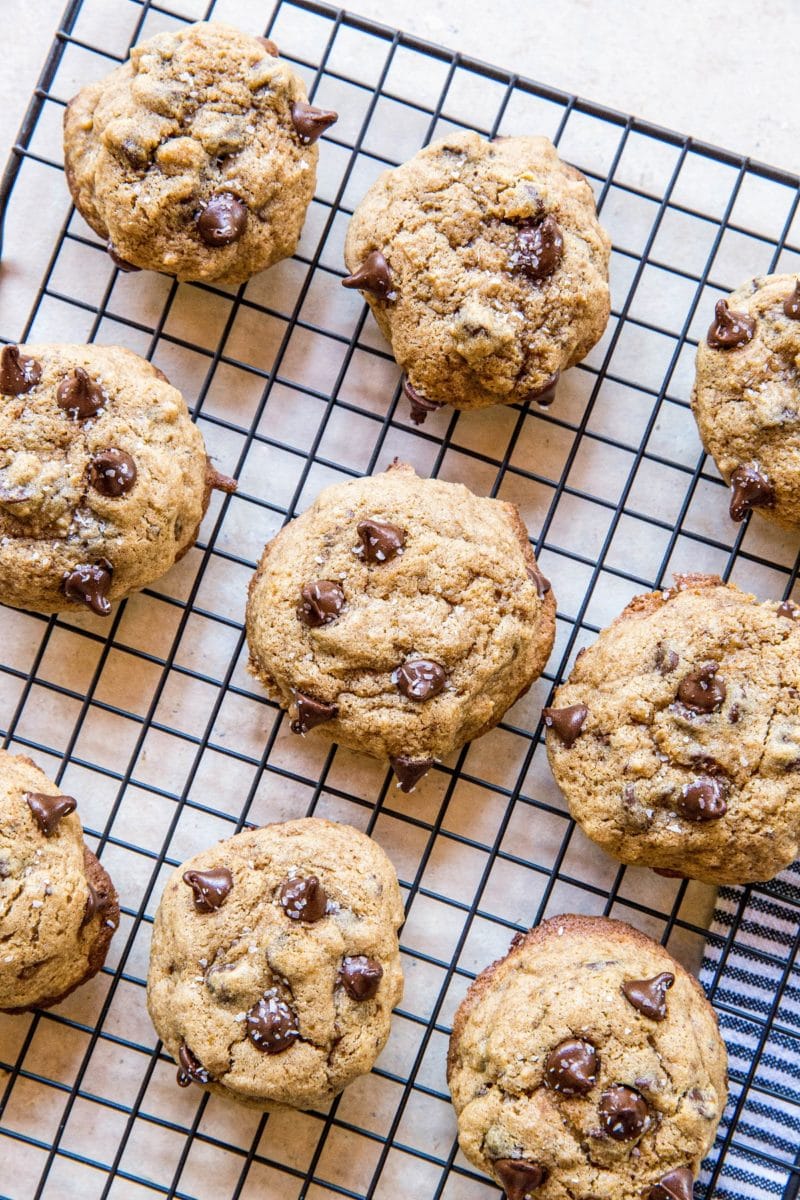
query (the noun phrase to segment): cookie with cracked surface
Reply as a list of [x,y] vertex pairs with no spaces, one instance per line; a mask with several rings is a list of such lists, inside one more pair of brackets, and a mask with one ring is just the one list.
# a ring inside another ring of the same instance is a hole
[[304,1109],[326,1104],[355,1078],[369,1071],[389,1036],[391,1013],[403,993],[397,932],[405,916],[395,871],[379,844],[353,827],[311,817],[246,831],[201,852],[179,868],[168,881],[156,915],[148,980],[148,1009],[159,1036],[179,1064],[178,1081],[184,1087],[194,1082],[212,1092],[264,1110],[288,1106]]
[[[693,1178],[710,1147],[727,1098],[726,1053],[714,1013],[697,981],[660,945],[626,923],[599,917],[567,915],[553,918],[513,940],[508,954],[478,975],[455,1016],[448,1058],[448,1080],[458,1119],[459,1144],[467,1157],[504,1187],[509,1200],[558,1200],[566,1196],[606,1200],[663,1200],[667,1196],[691,1198]],[[684,1190],[670,1191],[676,1180]]]
[[714,320],[698,346],[692,408],[704,447],[713,458],[730,490],[729,514],[733,520],[740,521],[751,511],[787,527],[800,526],[800,385],[797,378],[800,365],[800,275],[782,274],[756,277],[716,304]]
[[623,862],[666,870],[715,884],[769,880],[798,856],[800,824],[800,610],[791,603],[763,602],[714,576],[676,576],[673,588],[638,596],[579,658],[545,714],[548,757],[554,774],[573,815],[588,836]]
[[345,746],[391,761],[403,790],[410,790],[433,763],[494,726],[543,669],[553,644],[556,599],[538,568],[516,507],[502,501],[477,497],[462,485],[418,477],[410,466],[397,463],[385,473],[330,487],[268,544],[250,588],[246,620],[251,670],[278,702],[291,711],[295,733],[315,728]]
[[108,616],[112,603],[162,576],[194,543],[213,488],[231,491],[237,485],[211,467],[200,432],[191,420],[183,398],[158,369],[126,348],[109,346],[52,344],[3,347],[0,351],[0,602],[42,612],[86,610]]
[[132,49],[129,60],[99,81],[85,86],[67,107],[64,124],[65,169],[72,197],[80,214],[107,245],[112,258],[122,269],[153,268],[182,279],[240,283],[294,252],[315,188],[319,135],[336,120],[336,114],[310,105],[303,82],[287,63],[278,59],[275,45],[219,22],[201,23],[159,34]]
[[85,846],[75,798],[64,795],[30,759],[0,750],[0,907],[3,937],[0,941],[0,1012],[19,1012],[54,1006],[100,970],[120,918],[117,897],[112,881],[94,854]]
[[559,373],[584,358],[603,334],[609,314],[608,262],[611,242],[597,220],[593,192],[582,174],[560,160],[551,142],[545,137],[504,137],[488,142],[471,131],[437,140],[400,167],[382,174],[357,207],[346,234],[345,260],[350,273],[344,286],[360,288],[406,377],[406,393],[412,405],[412,419],[421,423],[427,410],[447,403],[460,410],[535,399],[543,404],[551,402]]

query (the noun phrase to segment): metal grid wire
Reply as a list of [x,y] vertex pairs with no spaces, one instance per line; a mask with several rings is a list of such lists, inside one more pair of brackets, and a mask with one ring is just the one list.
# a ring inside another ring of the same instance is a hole
[[[197,547],[166,579],[117,607],[109,623],[71,613],[49,618],[3,610],[0,697],[5,744],[36,758],[78,797],[88,839],[118,883],[124,915],[105,971],[54,1011],[0,1021],[0,1186],[14,1200],[43,1197],[381,1197],[398,1194],[458,1200],[498,1194],[457,1152],[443,1066],[452,1013],[477,970],[505,950],[512,933],[562,910],[604,913],[632,921],[696,964],[706,941],[709,890],[615,865],[576,832],[546,767],[539,711],[579,649],[638,591],[662,584],[674,569],[715,570],[765,595],[789,596],[797,578],[796,545],[779,532],[727,522],[722,481],[700,451],[688,408],[694,348],[719,294],[756,272],[800,269],[798,179],[307,0],[279,0],[271,16],[246,0],[71,0],[64,15],[0,192],[15,244],[25,248],[13,313],[0,304],[3,340],[119,340],[155,360],[187,395],[213,455],[241,484],[238,496],[215,498]],[[552,670],[493,732],[430,773],[412,796],[402,797],[381,765],[318,740],[291,738],[286,721],[244,673],[244,588],[264,541],[330,481],[380,470],[396,453],[428,472],[519,503],[560,604]],[[350,820],[383,842],[398,865],[409,915],[401,939],[408,985],[380,1065],[323,1113],[260,1115],[174,1085],[174,1066],[155,1040],[143,1004],[150,926],[165,874],[190,853],[247,825],[309,813]],[[584,363],[566,375],[552,409],[515,406],[471,414],[437,412],[421,430],[409,424],[398,372],[358,296],[341,290],[343,230],[355,203],[376,174],[452,128],[484,133],[542,131],[590,178],[613,243],[613,311],[606,337]],[[308,82],[312,99],[342,114],[322,143],[318,190],[296,258],[237,290],[118,273],[69,204],[61,173],[60,120],[69,95],[126,57],[129,46],[153,32],[212,15],[270,34]],[[775,1095],[762,1059],[772,1038],[795,1039],[780,1007],[792,979],[800,932],[784,958],[752,950],[753,969],[778,967],[782,977],[770,1010],[757,1015],[715,995],[729,950],[740,933],[744,899],[725,936],[711,936],[720,958],[709,992],[721,1011],[736,1017],[757,1048],[747,1073],[733,1075],[729,1117],[699,1195],[725,1197],[725,1155],[748,1144],[739,1120],[747,1095]],[[763,1160],[785,1177],[784,1197],[795,1196],[800,1170],[778,1149]]]

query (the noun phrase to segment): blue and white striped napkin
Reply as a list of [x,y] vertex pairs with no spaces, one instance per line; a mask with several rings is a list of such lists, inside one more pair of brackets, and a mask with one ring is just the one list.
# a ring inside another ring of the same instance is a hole
[[[791,1200],[800,1195],[800,1178],[790,1174],[786,1164],[800,1163],[800,885],[800,862],[748,895],[743,916],[725,957],[725,946],[707,942],[700,978],[717,1006],[721,1031],[728,1046],[731,1092],[719,1133],[726,1151],[723,1167],[717,1176],[712,1193],[715,1200]],[[722,887],[719,892],[711,931],[726,940],[730,935],[743,894],[742,888]],[[708,1160],[700,1179],[707,1185],[712,1176],[714,1159]],[[790,961],[787,979],[776,1008],[776,997]],[[753,1062],[762,1045],[755,1069]],[[771,1015],[772,1027],[765,1033]]]

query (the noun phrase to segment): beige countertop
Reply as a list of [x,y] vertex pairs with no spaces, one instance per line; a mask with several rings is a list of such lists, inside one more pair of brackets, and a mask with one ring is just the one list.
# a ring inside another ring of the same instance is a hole
[[[709,0],[655,0],[635,6],[626,0],[493,0],[410,0],[399,6],[391,0],[350,0],[349,11],[386,23],[544,82],[800,174],[800,141],[797,137],[793,106],[784,102],[780,79],[790,86],[796,70],[795,51],[800,38],[800,6],[793,0],[728,0],[723,9]],[[4,161],[37,78],[66,0],[0,0],[5,30],[11,30],[12,51],[0,75],[0,162]],[[106,6],[110,13],[127,0],[93,0],[93,8]]]

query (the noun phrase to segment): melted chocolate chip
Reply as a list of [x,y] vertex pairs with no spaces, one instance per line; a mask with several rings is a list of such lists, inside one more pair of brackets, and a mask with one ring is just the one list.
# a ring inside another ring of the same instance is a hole
[[182,878],[192,889],[194,906],[197,911],[203,913],[209,913],[220,908],[233,887],[233,880],[231,872],[227,868],[221,867],[203,871],[191,870],[184,872]]
[[117,252],[111,241],[106,244],[106,252],[116,267],[124,272],[129,273],[137,272],[142,269],[121,256]]
[[777,615],[791,620],[795,620],[800,612],[800,608],[790,600],[784,600],[779,606],[777,610]]
[[493,1170],[505,1191],[507,1200],[526,1200],[530,1193],[540,1187],[546,1182],[549,1173],[546,1168],[538,1164],[519,1159],[509,1159],[495,1160],[492,1165]]
[[649,1109],[644,1097],[632,1088],[618,1084],[612,1086],[601,1095],[599,1106],[599,1114],[602,1128],[607,1135],[617,1141],[628,1141],[637,1137],[650,1126]]
[[345,990],[352,1000],[359,1002],[373,999],[377,993],[383,974],[383,969],[380,963],[373,959],[363,955],[344,957],[340,973],[340,979]]
[[754,336],[756,321],[746,313],[730,310],[726,300],[722,299],[715,304],[715,318],[708,330],[707,337],[708,344],[711,348],[726,350],[735,348],[749,342]]
[[0,393],[7,395],[20,395],[29,392],[39,382],[42,372],[41,364],[36,360],[21,354],[18,345],[5,345],[0,353]]
[[675,979],[674,975],[664,971],[651,979],[625,981],[622,985],[622,991],[625,997],[634,1008],[650,1019],[659,1022],[664,1020],[667,1014],[666,991],[673,986]]
[[667,649],[663,643],[659,643],[656,649],[656,667],[662,675],[668,675],[677,667],[679,660],[677,653],[671,649]]
[[144,172],[150,164],[150,153],[146,145],[132,137],[126,137],[119,146],[114,149],[124,163],[135,171]]
[[315,923],[326,915],[328,900],[327,895],[318,878],[313,875],[308,877],[291,877],[284,880],[279,890],[279,900],[284,911],[290,919],[308,924]]
[[727,811],[725,783],[720,778],[705,777],[684,785],[677,803],[677,809],[686,819],[695,822],[706,822],[721,819]]
[[266,37],[259,36],[255,39],[261,43],[268,54],[273,57],[278,57],[279,53],[279,50],[276,44],[273,40]]
[[519,230],[514,241],[509,259],[512,269],[523,274],[532,281],[539,281],[551,275],[557,268],[563,256],[564,240],[559,224],[552,215],[548,215],[538,222],[527,222]]
[[338,706],[318,700],[308,695],[297,691],[295,697],[297,715],[290,725],[291,731],[297,734],[304,734],[315,727],[338,716]]
[[666,1173],[657,1184],[648,1193],[647,1200],[692,1200],[693,1194],[694,1180],[692,1172],[687,1168],[680,1168]]
[[362,544],[354,552],[368,563],[384,564],[398,555],[404,547],[406,538],[405,532],[396,525],[386,522],[380,522],[368,519],[358,523],[357,532]]
[[291,106],[291,121],[303,146],[316,142],[325,130],[337,122],[339,114],[334,111],[321,109],[301,101],[294,101]]
[[224,192],[212,197],[196,218],[196,228],[203,242],[212,247],[222,247],[236,242],[245,234],[248,220],[248,210],[244,202],[230,192]]
[[180,1087],[186,1087],[193,1082],[204,1085],[212,1081],[212,1076],[188,1047],[185,1042],[182,1042],[179,1051],[179,1060],[180,1066],[177,1073],[177,1081]]
[[546,594],[551,591],[551,582],[542,574],[537,562],[532,565],[528,565],[527,570],[528,577],[534,584],[539,598],[543,599]]
[[596,1049],[591,1043],[582,1039],[566,1039],[553,1049],[545,1060],[544,1081],[547,1087],[566,1096],[586,1095],[595,1084],[599,1063]]
[[430,769],[434,764],[434,758],[419,759],[415,760],[407,756],[399,755],[390,758],[390,763],[398,782],[401,791],[405,793],[411,793],[419,781]]
[[567,748],[572,746],[581,732],[584,723],[588,715],[588,709],[586,705],[579,703],[562,709],[554,708],[543,708],[542,713],[545,724],[548,728],[552,728],[557,735]]
[[360,267],[354,273],[342,279],[342,286],[369,292],[380,299],[391,301],[397,296],[393,284],[392,271],[384,255],[380,251],[376,250],[369,254]]
[[424,658],[418,658],[406,662],[396,669],[391,676],[392,681],[407,699],[418,702],[423,702],[433,698],[442,692],[446,684],[447,674],[444,668],[437,662]]
[[97,615],[106,616],[111,613],[111,605],[107,597],[112,581],[113,568],[107,560],[101,559],[94,564],[80,564],[65,574],[62,583],[62,590],[68,600],[84,604]]
[[793,291],[787,296],[783,302],[783,311],[787,318],[792,319],[800,319],[800,280],[798,280]]
[[107,398],[100,386],[92,380],[83,368],[77,367],[59,384],[56,395],[58,405],[73,420],[81,421],[93,418],[106,404]]
[[86,926],[92,919],[100,908],[105,906],[103,899],[87,879],[87,897],[81,924],[82,928]]
[[134,459],[127,452],[114,448],[109,448],[98,453],[93,457],[90,467],[90,484],[101,494],[110,498],[117,498],[128,492],[134,487],[138,473]]
[[319,580],[305,584],[301,590],[301,602],[296,611],[297,619],[313,629],[334,622],[341,612],[345,599],[343,590],[338,582],[327,580]]
[[210,459],[207,456],[206,463],[206,487],[215,490],[219,490],[227,494],[234,494],[238,488],[238,481],[218,471],[213,465]]
[[731,496],[729,511],[731,519],[740,522],[753,507],[773,507],[775,503],[775,490],[768,478],[754,465],[741,465],[733,471],[730,482]]
[[271,1054],[277,1054],[286,1051],[299,1036],[297,1017],[290,1007],[275,994],[268,993],[257,1002],[246,1014],[246,1034],[259,1051]]
[[403,378],[403,391],[410,403],[410,418],[413,423],[419,426],[425,423],[428,413],[443,407],[440,402],[429,400],[413,387],[407,377]]
[[726,696],[726,686],[723,680],[715,677],[719,667],[717,663],[712,661],[701,666],[697,670],[686,675],[681,681],[677,690],[677,698],[687,708],[697,713],[709,714],[720,708]]
[[705,775],[728,777],[728,772],[725,766],[712,756],[696,753],[692,753],[690,756],[692,766]]
[[522,398],[524,402],[534,401],[541,407],[549,407],[555,401],[557,385],[560,378],[560,371],[556,371],[541,387],[530,391]]
[[26,793],[25,799],[41,831],[46,837],[50,837],[56,830],[63,817],[75,811],[77,806],[76,800],[70,796],[62,795],[55,796],[41,793]]

